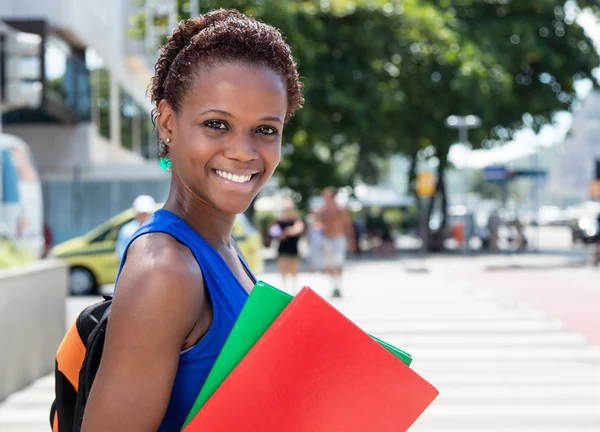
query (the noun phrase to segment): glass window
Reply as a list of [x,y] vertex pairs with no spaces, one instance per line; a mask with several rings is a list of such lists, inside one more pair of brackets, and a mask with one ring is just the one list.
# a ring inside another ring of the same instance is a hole
[[132,151],[141,155],[145,158],[157,159],[157,147],[154,138],[153,128],[150,116],[140,105],[136,103],[130,95],[121,87],[120,92],[121,105],[120,110],[121,134],[122,146]]
[[77,120],[82,121],[91,120],[91,96],[90,79],[85,60],[77,59],[76,64],[76,93],[77,97],[76,110],[76,114]]
[[140,124],[141,126],[141,153],[144,158],[149,159],[156,159],[158,155],[158,151],[155,138],[154,139],[153,125],[149,114],[145,112],[140,108],[139,110],[141,114]]
[[91,107],[91,117],[97,128],[100,135],[110,140],[110,75],[101,57],[93,49],[86,49],[86,64],[90,75],[91,99],[90,103]]
[[109,229],[105,231],[99,235],[90,242],[94,243],[97,243],[107,241],[115,241],[121,228],[124,224],[123,224],[116,226]]
[[45,48],[45,75],[47,88],[46,91],[46,96],[59,104],[68,103],[68,85],[69,59],[71,54],[69,45],[63,41],[53,36],[49,36]]
[[121,133],[122,147],[133,151],[140,148],[139,136],[140,138],[139,123],[135,120],[139,119],[139,111],[137,106],[127,92],[125,92],[121,87],[120,94],[120,111]]
[[65,41],[54,35],[48,35],[45,45],[45,71],[46,87],[45,91],[47,100],[54,105],[69,110],[76,120],[90,120],[90,92],[88,74],[85,62],[85,57],[82,51],[74,49]]

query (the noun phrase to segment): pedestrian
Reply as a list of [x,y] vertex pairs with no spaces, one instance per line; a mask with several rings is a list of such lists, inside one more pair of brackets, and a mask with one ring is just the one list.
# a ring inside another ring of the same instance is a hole
[[136,232],[146,221],[156,209],[156,202],[150,195],[140,195],[133,201],[133,208],[135,212],[135,216],[133,220],[123,225],[119,231],[116,242],[115,253],[118,260],[121,261],[126,247],[130,240]]
[[[291,199],[286,199],[281,213],[271,226],[270,231],[273,237],[279,239],[278,252],[278,260],[279,268],[283,283],[283,289],[295,295],[297,287],[296,281],[298,270],[298,243],[301,236],[304,231],[304,223],[298,214],[294,201]],[[288,291],[288,275],[291,279],[291,291]]]
[[600,265],[600,213],[599,213],[596,219],[596,234],[594,240],[594,248],[593,261],[593,265],[596,266]]
[[47,258],[52,247],[54,243],[54,237],[53,232],[49,225],[46,223],[44,223],[43,228],[44,246],[42,256],[42,258]]
[[513,227],[515,231],[516,249],[519,253],[523,251],[527,248],[528,243],[527,238],[525,234],[523,224],[518,216],[516,216],[513,222]]
[[325,202],[318,212],[317,217],[322,226],[323,232],[323,247],[325,266],[326,272],[330,277],[333,288],[332,298],[342,297],[341,285],[344,265],[348,249],[354,253],[356,246],[356,240],[354,236],[354,231],[350,214],[348,210],[335,202],[335,188],[329,187],[322,192],[322,197]]
[[170,192],[165,204],[150,217],[129,242],[118,277],[102,357],[87,404],[82,430],[86,432],[180,431],[256,280],[234,245],[232,231],[236,215],[245,211],[272,175],[280,160],[283,125],[303,103],[302,88],[290,49],[277,29],[233,10],[220,9],[180,22],[160,52],[149,91],[155,109],[154,116],[161,145],[161,158],[168,158],[171,174]]
[[379,252],[382,256],[386,257],[393,256],[396,252],[394,240],[388,223],[384,221],[381,228],[381,243],[379,248]]
[[308,254],[307,260],[309,268],[309,272],[321,272],[323,268],[323,235],[322,224],[318,219],[316,211],[313,209],[307,217],[307,232]]
[[499,233],[501,222],[502,224],[498,208],[494,210],[489,217],[487,226],[489,234],[489,242],[488,247],[490,253],[496,253],[499,249],[498,245],[499,239]]

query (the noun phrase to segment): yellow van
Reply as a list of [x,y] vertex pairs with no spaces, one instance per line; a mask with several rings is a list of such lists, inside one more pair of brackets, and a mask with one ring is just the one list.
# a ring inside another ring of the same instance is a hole
[[[50,255],[63,260],[67,262],[70,268],[70,290],[72,295],[92,295],[97,293],[100,286],[108,284],[114,284],[120,263],[115,255],[116,239],[121,227],[132,220],[135,216],[133,209],[129,209],[104,223],[83,236],[72,239],[57,245],[50,251]],[[260,255],[261,243],[261,236],[245,215],[241,214],[236,219],[232,233],[251,270],[256,274],[262,273],[264,264]]]

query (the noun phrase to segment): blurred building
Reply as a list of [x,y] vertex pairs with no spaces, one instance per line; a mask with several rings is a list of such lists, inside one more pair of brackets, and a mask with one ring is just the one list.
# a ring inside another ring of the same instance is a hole
[[43,92],[38,105],[2,111],[3,132],[19,136],[29,145],[43,179],[46,220],[54,230],[57,242],[82,233],[131,205],[134,195],[148,193],[159,199],[166,197],[169,175],[159,167],[157,159],[158,148],[150,116],[151,105],[146,92],[152,74],[158,46],[176,24],[176,2],[172,0],[1,0],[0,5],[0,20],[15,29],[39,35],[41,39],[41,50],[38,59],[29,59],[28,70],[38,70]]
[[551,194],[559,199],[563,206],[577,204],[590,198],[591,185],[595,175],[596,164],[600,157],[600,92],[595,91],[590,93],[581,106],[574,114],[571,129],[565,141],[557,146],[555,151],[557,155],[551,169],[550,186]]

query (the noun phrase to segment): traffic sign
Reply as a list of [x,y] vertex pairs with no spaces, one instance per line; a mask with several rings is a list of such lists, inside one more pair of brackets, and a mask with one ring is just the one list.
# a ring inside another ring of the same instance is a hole
[[430,197],[435,194],[436,184],[436,177],[434,173],[428,171],[424,171],[417,174],[416,185],[416,192],[419,197]]
[[483,173],[484,178],[486,182],[493,183],[505,182],[509,176],[508,170],[503,166],[491,166],[484,168]]
[[546,176],[547,172],[545,170],[527,169],[524,169],[520,170],[515,170],[509,174],[512,177],[542,177]]

